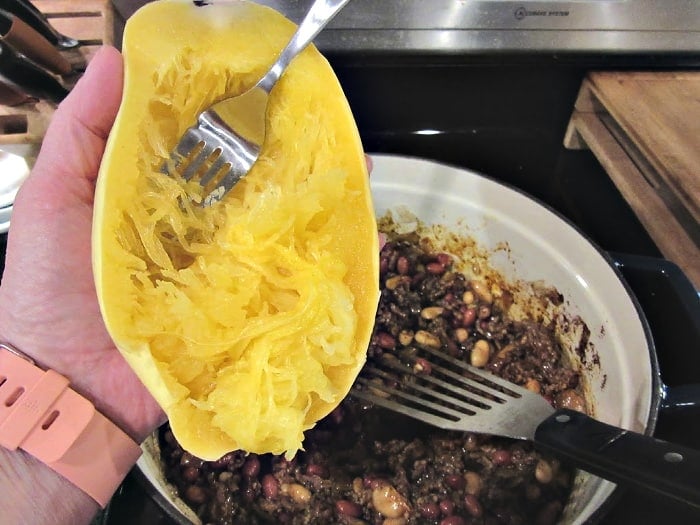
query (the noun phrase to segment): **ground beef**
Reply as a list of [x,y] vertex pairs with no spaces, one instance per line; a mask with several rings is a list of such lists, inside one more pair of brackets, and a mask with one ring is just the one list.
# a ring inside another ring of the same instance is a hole
[[[474,524],[552,524],[558,519],[570,493],[573,470],[533,449],[531,443],[477,434],[441,431],[349,398],[305,436],[304,449],[289,462],[280,456],[231,453],[215,462],[204,462],[183,451],[166,425],[159,432],[165,475],[177,488],[180,495],[207,524],[246,523],[388,525],[432,524],[447,525]],[[424,252],[413,238],[399,238],[386,243],[381,254],[381,296],[368,357],[369,363],[392,356],[409,365],[406,370],[426,373],[416,353],[421,344],[437,344],[442,350],[542,394],[552,405],[586,410],[577,372],[566,365],[552,329],[532,320],[516,321],[508,317],[509,296],[505,292],[496,297],[483,281],[471,280],[453,270],[450,256]]]

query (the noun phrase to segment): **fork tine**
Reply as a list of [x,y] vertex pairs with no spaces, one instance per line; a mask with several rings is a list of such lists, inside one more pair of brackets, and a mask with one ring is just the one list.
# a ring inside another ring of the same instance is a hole
[[488,433],[517,438],[532,438],[536,423],[551,415],[554,409],[542,396],[437,350],[421,347],[416,350],[426,352],[419,358],[432,357],[428,361],[430,369],[421,373],[413,372],[409,363],[403,362],[392,355],[381,360],[366,364],[351,391],[355,397],[443,429]]
[[[460,404],[465,403],[464,408],[488,408],[489,404],[496,402],[501,402],[505,400],[496,396],[497,392],[489,398],[489,393],[484,392],[478,388],[479,383],[472,381],[465,377],[457,375],[436,365],[431,365],[433,371],[429,374],[419,374],[413,377],[416,379],[409,384],[404,383],[403,386],[420,391],[426,394],[437,397],[447,402],[451,402]],[[388,367],[401,373],[406,373],[406,368],[400,364],[393,361],[385,360],[379,365]],[[392,380],[396,378],[387,374],[375,366],[366,366],[366,372]],[[432,384],[443,391],[449,392],[449,395],[444,395],[439,390],[422,386],[420,382]],[[453,380],[451,383],[438,377],[442,374]]]
[[[463,392],[455,392],[450,395],[446,395],[437,390],[422,385],[416,380],[415,382],[405,383],[401,385],[404,391],[409,390],[424,394],[431,397],[451,404],[460,408],[468,413],[473,414],[476,408],[489,408],[487,405],[471,398]],[[386,378],[391,381],[397,378],[373,366],[368,366],[365,371],[375,376]],[[448,389],[450,385],[438,380],[431,376],[420,376],[420,380]],[[394,389],[385,385],[386,388],[392,390],[390,394],[395,393]]]
[[[507,395],[511,397],[522,397],[515,389],[514,384],[493,374],[480,369],[441,351],[426,347],[421,350],[423,350],[469,374],[474,382],[478,382],[479,388],[488,389],[490,395],[500,396]],[[464,376],[460,375],[434,364],[430,362],[434,370],[437,366],[442,370],[457,378],[464,378]]]
[[212,150],[205,142],[201,150],[189,164],[185,169],[182,175],[183,179],[187,181],[191,180],[195,176],[199,170],[210,157],[214,154],[215,150]]
[[206,172],[200,179],[200,184],[203,186],[207,186],[219,173],[226,164],[229,164],[222,152],[209,168]]
[[[424,398],[385,384],[375,383],[361,376],[357,381],[361,385],[373,391],[378,398],[389,400],[397,398],[401,398],[416,406],[418,406],[428,413],[436,413],[447,419],[454,421],[458,421],[466,413],[444,405],[439,404]],[[469,409],[467,415],[472,415],[477,413]],[[375,392],[383,393],[389,397],[384,397]]]
[[[353,397],[366,401],[372,404],[380,406],[395,412],[403,414],[409,417],[416,418],[417,414],[415,410],[405,405],[366,391],[353,386],[352,393]],[[443,416],[437,416],[421,410],[419,420],[437,427],[449,430],[454,430],[454,419]]]

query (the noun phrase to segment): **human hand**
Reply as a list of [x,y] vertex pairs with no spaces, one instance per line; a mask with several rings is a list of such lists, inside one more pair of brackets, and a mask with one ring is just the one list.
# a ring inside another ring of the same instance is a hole
[[97,409],[140,443],[164,418],[162,411],[116,349],[104,326],[97,300],[91,264],[91,236],[95,183],[106,140],[120,105],[123,69],[121,56],[116,49],[105,47],[95,55],[84,75],[54,115],[35,166],[15,200],[9,234],[5,270],[0,287],[0,341],[9,343],[31,357],[42,367],[50,368],[69,378],[72,388],[93,402]]

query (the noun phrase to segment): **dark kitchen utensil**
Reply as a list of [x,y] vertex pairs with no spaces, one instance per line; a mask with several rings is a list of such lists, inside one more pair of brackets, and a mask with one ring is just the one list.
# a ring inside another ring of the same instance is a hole
[[580,412],[567,409],[556,410],[540,395],[475,367],[433,348],[422,347],[430,365],[430,372],[412,373],[410,380],[401,380],[402,376],[413,369],[395,359],[386,358],[365,367],[352,390],[355,397],[443,429],[492,434],[513,438],[533,440],[536,445],[587,471],[614,482],[651,491],[694,506],[700,506],[700,451],[653,438],[603,423]]
[[13,107],[33,99],[32,97],[3,82],[0,82],[0,105]]
[[18,52],[5,42],[0,41],[0,79],[12,87],[40,99],[45,99],[55,103],[62,101],[68,93],[67,89],[53,76],[34,62]]
[[0,39],[14,47],[17,51],[56,74],[63,75],[70,73],[72,69],[70,62],[45,38],[22,20],[15,15],[4,10],[0,9]]
[[45,15],[28,0],[0,0],[0,8],[14,14],[25,22],[38,32],[51,43],[61,48],[66,49],[73,48],[79,45],[79,41],[73,38],[67,37],[56,30],[49,22]]

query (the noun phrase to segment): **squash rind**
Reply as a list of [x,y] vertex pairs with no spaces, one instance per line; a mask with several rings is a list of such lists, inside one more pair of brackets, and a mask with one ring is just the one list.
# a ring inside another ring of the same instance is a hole
[[97,184],[93,238],[93,260],[98,297],[107,329],[122,354],[168,415],[174,434],[184,448],[202,459],[214,459],[238,447],[250,452],[293,453],[301,447],[303,432],[332,410],[346,394],[364,362],[378,297],[378,240],[363,150],[349,105],[329,64],[312,45],[296,59],[274,90],[268,116],[270,129],[260,160],[248,176],[219,205],[208,208],[184,205],[198,189],[156,172],[159,165],[199,111],[217,99],[244,91],[265,71],[296,27],[274,10],[241,0],[201,7],[179,0],[160,0],[143,7],[128,20],[124,35],[125,84],[122,104],[107,145]]

